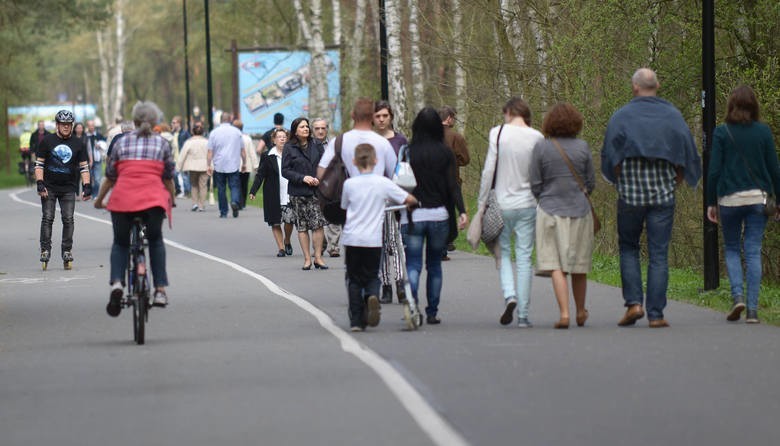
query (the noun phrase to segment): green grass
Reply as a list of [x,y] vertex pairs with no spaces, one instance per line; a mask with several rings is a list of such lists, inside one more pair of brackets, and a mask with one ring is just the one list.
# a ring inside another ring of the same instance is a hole
[[0,170],[0,189],[13,188],[23,186],[25,186],[25,177],[17,172],[17,168],[15,164],[11,168],[10,174],[4,166]]
[[[708,291],[703,290],[703,276],[700,270],[693,268],[670,268],[668,295],[671,299],[713,309],[725,314],[730,309],[732,302],[729,285],[727,278],[721,278],[719,289]],[[765,323],[780,326],[780,284],[773,284],[763,281],[759,296],[759,318]],[[616,287],[621,287],[619,257],[594,254],[592,271],[588,276],[589,280]],[[465,233],[462,231],[455,243],[457,249],[467,252],[474,252],[466,240]],[[482,243],[476,253],[482,255],[490,255]],[[641,268],[646,272],[646,264]]]
[[[728,281],[725,277],[720,279],[720,286],[717,290],[703,291],[703,276],[699,270],[692,268],[670,268],[668,296],[673,299],[716,310],[725,313],[731,308],[732,302]],[[764,322],[780,326],[780,285],[766,283],[762,284],[759,296],[759,317]],[[618,287],[620,286],[619,258],[614,256],[604,256],[595,254],[593,260],[593,269],[588,278],[597,282]],[[643,272],[647,266],[643,265]]]

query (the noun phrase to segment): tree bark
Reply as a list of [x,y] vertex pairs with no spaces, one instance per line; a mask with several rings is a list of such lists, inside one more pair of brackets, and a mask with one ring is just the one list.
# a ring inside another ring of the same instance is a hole
[[96,33],[100,71],[100,102],[103,115],[108,119],[110,99],[110,71],[107,48],[105,48],[104,35],[104,31],[98,30]]
[[363,47],[367,9],[367,0],[356,0],[355,21],[352,36],[347,46],[348,58],[351,62],[347,76],[348,82],[348,99],[351,103],[358,97],[359,93],[360,71],[365,58]]
[[106,123],[113,122],[114,118],[120,115],[124,101],[124,80],[125,58],[126,41],[125,30],[125,24],[123,12],[125,0],[117,0],[116,17],[116,61],[114,78],[115,80],[115,94],[113,98],[113,103],[112,114],[109,116],[105,116]]
[[332,0],[333,31],[333,44],[337,45],[341,45],[342,35],[341,29],[342,27],[340,5],[341,0]]
[[[418,0],[408,0],[407,6],[410,13],[409,22],[410,53],[413,109],[412,114],[422,109],[425,104],[425,96],[422,58],[419,45],[420,37],[418,23],[418,17],[420,14]],[[454,11],[459,11],[455,4],[460,2],[457,0],[453,3]]]
[[312,118],[317,117],[324,117],[331,121],[328,93],[327,68],[324,40],[322,30],[322,0],[309,0],[309,16],[308,21],[301,0],[294,0],[294,5],[301,33],[305,40],[311,56],[310,64],[309,97],[309,114]]
[[453,34],[452,38],[454,59],[455,63],[455,83],[456,109],[460,118],[456,122],[456,130],[463,134],[464,130],[464,124],[467,120],[468,112],[466,105],[466,73],[464,67],[462,37],[463,39],[463,14],[461,8],[461,0],[453,0]]
[[401,42],[401,11],[399,0],[386,0],[385,4],[388,48],[388,68],[389,100],[395,112],[394,122],[399,129],[407,129],[408,118],[407,113],[406,83],[404,77],[404,72]]

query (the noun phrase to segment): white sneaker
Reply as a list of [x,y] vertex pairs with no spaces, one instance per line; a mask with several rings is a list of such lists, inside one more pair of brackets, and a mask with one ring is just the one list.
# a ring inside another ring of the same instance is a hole
[[153,306],[158,307],[166,307],[168,303],[168,299],[166,293],[163,291],[156,290],[154,294],[153,301]]

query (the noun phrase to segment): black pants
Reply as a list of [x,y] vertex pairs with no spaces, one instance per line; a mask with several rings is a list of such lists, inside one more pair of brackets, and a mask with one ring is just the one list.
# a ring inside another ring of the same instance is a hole
[[250,173],[248,172],[241,172],[239,177],[240,181],[240,196],[238,201],[240,209],[244,209],[246,205],[246,202],[249,189],[249,185]]
[[380,285],[380,280],[378,275],[381,259],[382,248],[378,247],[374,248],[345,246],[345,260],[347,275],[347,283],[349,303],[348,313],[351,326],[366,327],[365,302],[366,298],[371,295],[378,296]]
[[74,192],[64,192],[60,193],[49,191],[47,198],[41,198],[42,212],[42,217],[40,229],[40,246],[41,250],[51,251],[51,242],[53,222],[55,217],[55,213],[56,203],[59,202],[61,213],[61,218],[63,227],[62,232],[61,249],[63,252],[72,250],[74,227],[74,214],[76,197]]

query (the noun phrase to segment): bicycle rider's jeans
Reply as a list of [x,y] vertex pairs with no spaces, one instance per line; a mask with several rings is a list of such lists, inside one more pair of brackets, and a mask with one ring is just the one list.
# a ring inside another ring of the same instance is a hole
[[162,232],[162,224],[165,217],[165,211],[160,207],[155,207],[144,211],[127,213],[121,212],[111,212],[114,236],[111,254],[110,284],[118,281],[126,285],[126,271],[128,266],[130,243],[130,233],[133,220],[136,216],[142,216],[146,227],[146,235],[149,246],[149,258],[153,279],[154,287],[164,287],[168,285],[168,281],[166,269],[166,255]]
[[75,192],[59,193],[48,191],[48,198],[41,198],[42,212],[42,219],[40,229],[40,246],[41,250],[47,250],[51,253],[51,243],[52,229],[55,213],[56,203],[59,202],[63,227],[62,234],[61,248],[63,252],[72,250],[74,227]]
[[732,297],[736,299],[741,299],[743,295],[743,266],[741,256],[742,250],[744,253],[746,270],[744,276],[747,283],[747,309],[754,310],[758,309],[759,292],[762,274],[761,246],[767,221],[767,216],[763,214],[763,205],[754,205],[730,207],[720,206],[719,210],[724,243],[725,261],[730,284]]

